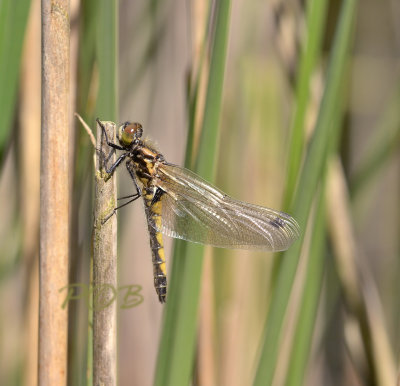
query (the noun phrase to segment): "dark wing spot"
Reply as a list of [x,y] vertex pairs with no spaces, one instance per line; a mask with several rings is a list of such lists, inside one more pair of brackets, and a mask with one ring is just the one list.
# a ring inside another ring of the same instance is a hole
[[279,217],[276,217],[274,220],[270,221],[270,225],[275,226],[273,227],[280,229],[278,228],[283,228],[285,226],[285,222]]

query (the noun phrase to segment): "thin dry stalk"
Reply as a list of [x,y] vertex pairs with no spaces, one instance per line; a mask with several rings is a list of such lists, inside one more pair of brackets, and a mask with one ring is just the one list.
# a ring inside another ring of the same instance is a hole
[[[98,385],[117,385],[117,379],[117,304],[116,300],[117,288],[117,223],[116,216],[112,216],[103,224],[105,218],[112,212],[116,205],[116,178],[111,177],[102,169],[110,149],[106,142],[99,123],[97,129],[97,149],[101,149],[96,159],[95,190],[95,196],[94,213],[95,211],[93,266],[93,384]],[[115,124],[111,122],[102,122],[110,140],[115,141]],[[110,165],[115,159],[115,155],[106,163]]]
[[78,113],[74,113],[74,114],[78,119],[81,123],[86,132],[87,133],[94,148],[96,148],[96,140],[89,126],[88,125]]
[[349,197],[343,170],[339,160],[337,156],[331,162],[328,181],[327,198],[330,234],[333,240],[333,246],[339,273],[347,301],[357,318],[361,335],[365,345],[370,346],[368,349],[371,363],[375,371],[376,383],[380,385],[390,385],[395,384],[396,376],[396,368],[386,327],[381,304],[373,277],[366,264],[357,263],[357,256],[362,256],[362,252],[357,247],[352,221],[349,216],[350,210]]
[[39,299],[39,353],[38,384],[43,385],[65,385],[67,380],[67,308],[62,308],[65,293],[59,290],[68,285],[69,225],[69,159],[68,155],[69,123],[69,37],[70,33],[69,0],[52,1],[42,0],[42,121],[41,144],[41,182],[40,199],[41,211],[40,226]]

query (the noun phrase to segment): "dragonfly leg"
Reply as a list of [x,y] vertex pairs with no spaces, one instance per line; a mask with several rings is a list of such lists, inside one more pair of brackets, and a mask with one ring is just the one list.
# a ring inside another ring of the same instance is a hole
[[127,198],[133,197],[130,200],[123,204],[114,208],[112,212],[107,216],[103,219],[102,223],[103,225],[115,214],[117,210],[122,208],[133,202],[138,199],[141,195],[138,193],[137,193],[130,196],[123,197],[120,199]]
[[128,196],[119,198],[118,199],[132,198],[130,200],[116,207],[114,210],[115,211],[133,202],[138,199],[141,195],[138,193]]
[[109,141],[106,130],[104,124],[99,120],[101,119],[97,118],[96,121],[100,126],[102,130],[106,140],[107,145],[115,149],[120,150],[125,150],[123,147],[116,144],[110,141]]
[[[131,177],[134,183],[136,189],[136,193],[126,196],[118,198],[118,200],[123,199],[131,199],[121,205],[120,205],[113,209],[113,211],[102,221],[102,225],[103,224],[116,213],[117,210],[133,202],[142,196],[142,192],[139,186],[138,186],[134,172],[132,169],[131,161],[130,163],[129,159],[126,164],[126,166]],[[119,166],[122,161],[127,155],[127,153],[123,153],[118,159],[110,168],[107,172],[108,173],[112,173],[115,169],[115,168]]]
[[110,168],[106,169],[107,174],[112,174],[115,170],[122,162],[126,157],[127,157],[128,153],[124,153],[120,155],[113,165],[110,166]]
[[136,194],[132,194],[130,195],[117,198],[117,200],[121,200],[135,197],[136,196],[139,194],[140,197],[140,194],[138,193],[134,193]]
[[139,198],[142,194],[141,190],[136,183],[136,181],[135,180],[136,193],[127,196],[119,197],[118,200],[129,199],[130,199],[129,201],[119,206],[114,209],[114,212],[119,209],[133,202]]
[[132,163],[133,162],[129,159],[126,163],[126,167],[135,186],[137,192],[141,197],[142,193],[141,189],[138,184],[135,173]]

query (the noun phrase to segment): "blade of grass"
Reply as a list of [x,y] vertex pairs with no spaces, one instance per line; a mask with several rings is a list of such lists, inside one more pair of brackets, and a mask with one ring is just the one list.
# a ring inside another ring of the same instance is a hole
[[[203,247],[194,244],[186,245],[186,256],[190,255],[190,259],[185,260],[185,256],[174,254],[172,277],[166,311],[155,380],[155,385],[188,385],[192,370],[195,347],[195,339],[196,335],[198,302],[203,255]],[[216,154],[218,143],[219,125],[221,112],[223,84],[227,50],[230,4],[230,0],[224,0],[217,3],[216,16],[216,28],[212,50],[205,109],[198,156],[196,166],[196,171],[207,180],[214,180]],[[176,250],[180,252],[179,244]],[[175,275],[179,272],[180,276]]]
[[[94,69],[96,50],[96,41],[101,37],[97,34],[98,30],[98,2],[95,0],[87,0],[81,3],[80,20],[80,35],[78,61],[77,86],[78,90],[77,97],[77,110],[82,114],[83,118],[86,122],[91,122],[93,119],[94,110],[97,94],[96,86],[98,79],[96,79],[96,72]],[[79,129],[78,133],[82,132]]]
[[42,385],[65,385],[67,381],[67,354],[68,308],[63,308],[64,295],[63,290],[68,284],[69,240],[69,148],[68,144],[69,134],[70,99],[69,90],[70,21],[69,16],[69,0],[60,0],[55,4],[51,1],[42,0],[42,130],[41,134],[40,219],[39,305],[39,358],[38,383]]
[[22,49],[27,21],[30,8],[30,0],[23,0],[19,1],[9,0],[2,0],[0,3],[0,129],[0,161],[2,161],[6,144],[8,139],[13,119],[18,87]]
[[310,88],[311,78],[320,54],[321,45],[326,18],[328,1],[324,0],[312,0],[307,3],[307,33],[306,40],[300,61],[298,82],[296,92],[296,108],[293,123],[293,127],[289,147],[289,154],[287,176],[285,194],[283,202],[283,208],[287,210],[292,202],[295,189],[301,164],[304,147],[305,136],[304,123],[309,101]]
[[304,381],[304,377],[307,367],[312,338],[314,330],[319,297],[321,290],[324,266],[324,254],[326,233],[325,224],[325,211],[324,186],[321,186],[318,195],[315,211],[315,217],[313,227],[312,241],[309,254],[305,284],[303,291],[299,315],[293,342],[289,366],[287,372],[286,385],[302,385]]
[[[322,178],[321,186],[317,194],[316,201],[317,205],[313,228],[313,234],[305,278],[304,287],[300,302],[301,302],[295,333],[293,340],[289,366],[287,370],[287,384],[295,385],[297,384],[301,385],[306,371],[314,329],[318,303],[321,289],[324,262],[323,245],[313,245],[322,243],[325,238],[325,215],[324,198],[320,194],[326,194],[327,179],[329,184],[329,167],[331,163],[331,154],[337,151],[340,128],[343,123],[344,111],[347,100],[342,92],[342,96],[335,105],[335,110],[332,114],[331,131],[337,134],[332,135],[328,149],[328,156],[326,166],[322,172],[321,178]],[[319,211],[323,211],[324,213],[320,215]],[[356,282],[355,277],[353,282]],[[321,223],[317,224],[319,220]]]
[[[93,261],[92,236],[92,226],[80,227],[82,219],[89,219],[93,217],[92,205],[81,205],[90,199],[94,181],[93,176],[94,171],[93,152],[89,139],[74,118],[74,153],[72,157],[74,161],[73,189],[71,207],[71,237],[72,241],[71,248],[70,281],[74,283],[83,283],[88,286],[92,283],[92,276],[89,269],[87,256],[91,256],[90,261]],[[98,69],[95,65],[96,31],[98,20],[98,2],[94,0],[87,0],[80,3],[79,18],[79,27],[77,61],[77,72],[75,77],[76,103],[75,109],[82,114],[85,122],[94,122],[94,116],[98,87]],[[87,308],[87,302],[70,302],[69,319],[69,356],[68,371],[70,384],[92,384],[92,338],[88,336],[88,318],[90,328],[92,328],[92,307]]]
[[[333,50],[329,65],[326,86],[313,136],[300,178],[297,193],[294,199],[293,214],[298,221],[301,229],[305,229],[313,198],[319,182],[320,177],[325,165],[329,146],[332,136],[336,137],[339,133],[333,132],[331,124],[338,100],[341,95],[340,91],[342,86],[346,65],[346,60],[350,45],[354,23],[357,0],[349,0],[342,4],[339,21],[335,35]],[[255,385],[263,385],[272,383],[275,368],[278,358],[278,351],[283,322],[302,246],[303,234],[300,240],[283,254],[282,265],[279,272],[276,285],[264,331],[264,340],[260,359],[255,379]]]
[[[306,39],[301,53],[298,78],[295,92],[296,94],[296,103],[288,152],[288,159],[285,191],[282,206],[284,210],[289,212],[293,203],[293,198],[297,185],[303,159],[305,144],[305,136],[307,129],[305,126],[307,113],[312,109],[317,109],[320,102],[318,98],[310,98],[310,90],[313,77],[316,68],[320,59],[322,41],[324,36],[325,22],[327,18],[327,0],[310,0],[307,4],[306,12],[307,30]],[[275,278],[282,261],[281,259],[274,260],[273,277]]]
[[117,62],[118,56],[118,1],[114,0],[99,0],[98,5],[97,44],[96,55],[97,63],[99,70],[99,87],[96,110],[97,116],[105,118],[109,121],[117,122],[118,97],[118,93],[117,89],[118,85],[118,66]]
[[[205,87],[203,87],[204,82],[203,81],[207,75],[207,65],[208,63],[206,59],[207,45],[208,40],[209,42],[211,15],[212,8],[210,3],[208,3],[208,10],[206,20],[207,20],[203,37],[203,41],[199,43],[199,47],[194,50],[194,60],[197,63],[194,63],[195,69],[191,70],[197,72],[191,74],[191,78],[189,80],[187,97],[188,103],[188,132],[186,144],[185,167],[192,168],[192,164],[194,148],[194,139],[195,133],[199,127],[198,122],[198,117],[204,113],[202,104],[205,94]],[[198,19],[195,22],[200,23]],[[197,28],[200,29],[199,25]]]

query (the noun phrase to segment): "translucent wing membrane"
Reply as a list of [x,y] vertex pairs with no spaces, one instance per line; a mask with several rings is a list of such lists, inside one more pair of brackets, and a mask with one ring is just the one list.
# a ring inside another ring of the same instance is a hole
[[299,236],[299,227],[296,221],[288,214],[271,209],[235,200],[211,185],[189,170],[170,164],[160,164],[157,169],[159,179],[154,183],[164,191],[161,197],[162,204],[161,227],[160,231],[169,236],[186,240],[220,247],[250,249],[256,249],[268,251],[279,251],[287,249]]

